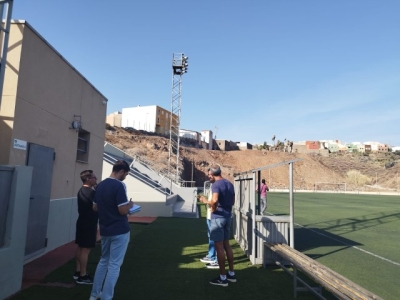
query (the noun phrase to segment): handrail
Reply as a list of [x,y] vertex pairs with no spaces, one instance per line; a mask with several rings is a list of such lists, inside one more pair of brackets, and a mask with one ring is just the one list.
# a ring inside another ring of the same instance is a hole
[[[160,186],[157,182],[150,178],[146,178],[146,180],[143,179],[143,174],[134,170],[131,167],[129,174],[130,174],[140,181],[146,184],[151,186],[156,190],[161,192],[166,195],[169,195],[167,188],[163,187],[164,188],[160,188]],[[103,156],[106,161],[110,163],[113,163],[118,160],[106,153],[104,153],[104,156]]]
[[122,157],[126,157],[130,158],[130,160],[134,162],[136,160],[142,163],[143,163],[143,165],[156,174],[165,178],[167,178],[172,182],[173,182],[179,186],[183,186],[184,182],[181,178],[176,179],[175,176],[170,176],[170,175],[167,169],[158,167],[152,162],[138,155],[137,154],[133,156],[128,154],[122,150],[115,146],[107,142],[105,142],[104,147],[105,149],[108,144],[110,146],[122,154]]
[[[183,186],[184,181],[180,178],[179,177],[177,181],[174,176],[170,176],[167,169],[158,167],[152,162],[144,158],[137,155],[135,155],[134,158],[136,160],[143,163],[152,171],[159,175],[161,175],[165,178],[167,178],[172,181],[176,184],[180,186]],[[151,167],[156,167],[154,168]]]

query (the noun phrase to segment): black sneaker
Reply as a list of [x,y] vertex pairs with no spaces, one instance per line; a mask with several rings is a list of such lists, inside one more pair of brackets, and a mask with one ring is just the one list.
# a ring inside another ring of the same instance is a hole
[[218,285],[223,287],[227,287],[228,285],[228,281],[226,279],[224,280],[221,279],[219,275],[218,277],[214,279],[209,281],[210,283],[210,284],[214,285]]
[[77,284],[84,284],[89,285],[93,284],[93,280],[89,274],[87,274],[83,276],[79,276],[77,280],[76,281]]
[[226,277],[227,275],[227,280],[231,282],[236,282],[237,280],[236,281],[236,276],[234,275],[230,275],[228,272],[227,274]]
[[73,279],[76,280],[79,278],[80,274],[80,272],[76,271],[73,275]]
[[209,269],[219,269],[219,265],[217,261],[216,263],[215,261],[207,264],[206,263],[206,267]]

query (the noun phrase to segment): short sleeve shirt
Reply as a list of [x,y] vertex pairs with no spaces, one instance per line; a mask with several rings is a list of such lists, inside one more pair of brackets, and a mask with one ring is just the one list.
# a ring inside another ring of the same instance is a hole
[[127,197],[125,184],[123,182],[113,178],[107,178],[97,185],[94,203],[97,204],[99,218],[100,232],[100,236],[111,236],[124,234],[130,231],[130,228],[127,215],[121,215],[118,210],[118,207],[127,204],[129,201]]
[[79,213],[78,219],[80,224],[86,225],[88,226],[94,223],[97,227],[98,213],[93,210],[93,200],[95,193],[95,192],[92,188],[84,186],[82,186],[79,191],[77,195],[78,215]]
[[229,217],[231,214],[233,204],[234,194],[235,196],[233,184],[224,178],[223,179],[215,181],[212,186],[212,193],[218,193],[218,198],[217,209],[212,213],[211,218]]
[[266,196],[267,189],[267,185],[263,184],[261,184],[260,191],[260,195],[262,196]]

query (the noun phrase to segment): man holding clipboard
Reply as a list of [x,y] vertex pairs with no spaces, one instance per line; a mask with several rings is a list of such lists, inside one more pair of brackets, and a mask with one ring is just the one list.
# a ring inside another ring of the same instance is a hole
[[130,226],[128,220],[127,215],[134,204],[132,200],[128,201],[126,187],[123,181],[129,173],[130,169],[129,165],[126,161],[118,160],[113,166],[111,175],[97,185],[96,192],[93,203],[93,209],[98,212],[99,219],[102,253],[100,260],[96,269],[90,300],[99,299],[101,294],[102,299],[113,299],[114,288],[118,279],[120,270],[127,248],[130,238]]

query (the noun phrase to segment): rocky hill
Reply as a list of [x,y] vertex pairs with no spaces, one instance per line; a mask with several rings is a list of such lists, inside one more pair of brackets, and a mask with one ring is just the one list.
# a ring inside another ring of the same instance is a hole
[[[302,159],[294,164],[294,185],[296,189],[314,189],[314,184],[323,189],[342,189],[343,185],[333,185],[329,183],[347,183],[347,190],[382,191],[391,191],[398,190],[399,186],[400,157],[394,154],[365,156],[358,154],[332,155],[325,157],[314,155],[295,153],[290,154],[284,152],[251,150],[225,151],[198,149],[190,146],[187,141],[181,139],[180,156],[182,160],[182,178],[187,181],[195,181],[197,186],[202,186],[205,180],[208,168],[214,162],[221,165],[224,177],[233,181],[233,174],[297,158]],[[150,134],[145,132],[109,127],[106,131],[106,141],[123,150],[130,155],[138,155],[151,161],[161,168],[167,168],[169,151],[169,138]],[[262,171],[262,178],[266,179],[268,185],[272,188],[288,188],[288,166],[281,166],[272,169]],[[356,170],[365,179],[361,185],[350,181],[347,175],[350,170]]]

